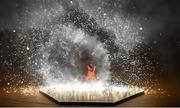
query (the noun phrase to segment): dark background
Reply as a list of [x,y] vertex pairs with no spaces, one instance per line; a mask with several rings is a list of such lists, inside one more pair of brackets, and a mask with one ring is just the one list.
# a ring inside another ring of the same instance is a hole
[[[148,29],[145,35],[145,45],[153,47],[153,52],[157,61],[158,61],[162,73],[158,77],[162,86],[162,87],[166,88],[170,90],[169,92],[176,91],[176,93],[179,89],[180,73],[180,0],[131,0],[127,2],[130,4],[121,8],[127,17],[130,14],[139,17],[143,25],[145,25]],[[5,78],[10,78],[5,76],[11,72],[17,72],[16,65],[22,64],[18,62],[22,58],[15,58],[13,54],[14,50],[14,46],[12,46],[17,35],[16,33],[12,33],[13,29],[16,29],[18,32],[18,27],[17,18],[22,17],[18,14],[15,14],[22,9],[20,5],[17,10],[16,1],[20,4],[22,3],[22,6],[26,6],[22,0],[1,0],[0,3],[0,75],[0,85],[3,86],[7,84],[6,80],[2,80]],[[110,5],[114,3],[112,2],[121,3],[117,0],[105,0],[105,2],[109,2],[111,4],[106,8],[114,10],[112,12],[118,12],[118,8],[115,9]],[[8,61],[10,64],[12,61],[16,68],[8,67],[3,61]],[[30,81],[31,76],[25,79]],[[141,19],[143,16],[149,20]],[[177,102],[173,104],[178,104]]]

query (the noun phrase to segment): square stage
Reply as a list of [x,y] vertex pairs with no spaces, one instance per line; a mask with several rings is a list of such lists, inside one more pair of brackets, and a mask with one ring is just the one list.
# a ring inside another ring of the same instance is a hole
[[115,103],[119,102],[123,100],[139,94],[143,94],[143,90],[137,87],[131,86],[122,85],[120,86],[104,86],[100,84],[87,84],[84,83],[80,84],[65,84],[53,85],[49,86],[41,87],[40,92],[44,94],[50,98],[57,101],[57,102],[64,103]]

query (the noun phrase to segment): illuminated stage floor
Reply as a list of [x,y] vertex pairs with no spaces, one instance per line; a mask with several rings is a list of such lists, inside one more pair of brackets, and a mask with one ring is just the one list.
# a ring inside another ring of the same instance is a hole
[[126,85],[120,86],[108,86],[106,87],[96,84],[97,85],[77,84],[70,85],[72,84],[69,84],[65,85],[58,86],[60,85],[58,85],[42,87],[40,90],[40,92],[46,95],[50,98],[57,101],[57,102],[64,103],[116,103],[134,96],[139,94],[143,94],[143,90],[139,88],[132,86],[124,86]]

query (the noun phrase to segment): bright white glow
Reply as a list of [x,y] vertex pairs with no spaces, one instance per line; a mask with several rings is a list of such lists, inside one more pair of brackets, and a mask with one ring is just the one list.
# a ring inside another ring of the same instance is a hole
[[30,49],[27,45],[26,49],[29,50]]
[[143,30],[143,28],[141,27],[138,29]]
[[105,85],[101,82],[94,82],[90,83],[76,82],[76,83],[58,84],[47,86],[41,88],[40,91],[48,95],[56,100],[60,102],[110,102],[110,103],[118,101],[136,94],[142,92],[143,92],[143,90],[137,87],[131,86],[127,86],[123,85],[119,86]]

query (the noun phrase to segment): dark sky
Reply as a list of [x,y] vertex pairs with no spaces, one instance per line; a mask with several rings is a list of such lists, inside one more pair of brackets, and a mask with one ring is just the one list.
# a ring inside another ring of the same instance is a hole
[[17,0],[9,1],[11,0],[2,0],[0,4],[0,22],[1,28],[0,26],[1,30],[3,28],[10,28],[14,25],[15,25],[16,20],[15,22],[16,5],[15,4]]

